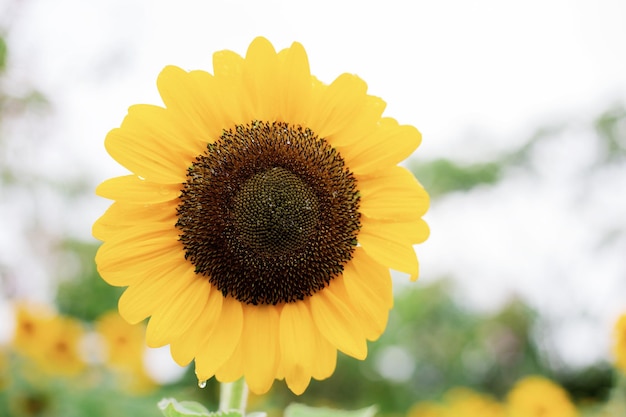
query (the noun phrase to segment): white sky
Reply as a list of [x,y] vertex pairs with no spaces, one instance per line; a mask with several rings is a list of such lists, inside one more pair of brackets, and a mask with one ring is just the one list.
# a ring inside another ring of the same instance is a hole
[[[0,12],[8,10],[12,59],[12,78],[31,82],[51,99],[55,107],[54,129],[48,134],[45,160],[35,161],[38,166],[61,177],[84,176],[96,182],[124,171],[104,152],[103,141],[106,132],[120,123],[129,105],[136,103],[159,103],[155,77],[166,64],[211,70],[211,54],[218,49],[231,49],[243,54],[253,37],[263,34],[279,49],[299,40],[307,49],[313,73],[327,83],[344,71],[358,74],[368,82],[370,92],[388,101],[387,114],[421,130],[425,138],[415,157],[429,159],[441,156],[468,160],[487,159],[499,150],[508,149],[526,139],[538,127],[550,122],[589,118],[613,102],[626,102],[626,2],[615,0],[535,0],[512,2],[498,0],[390,1],[149,1],[127,0],[91,1],[68,0],[16,2],[0,1]],[[559,317],[570,315],[592,318],[562,327],[559,331],[599,342],[576,350],[571,337],[561,338],[565,356],[575,362],[607,354],[608,332],[616,313],[626,306],[623,278],[625,266],[619,253],[600,260],[589,258],[595,227],[604,216],[603,209],[615,206],[615,187],[622,190],[626,184],[598,181],[603,185],[571,211],[581,192],[572,186],[575,168],[585,165],[587,132],[577,132],[567,139],[570,151],[554,159],[563,169],[545,176],[539,185],[526,178],[514,178],[494,190],[481,191],[480,198],[458,195],[441,202],[427,215],[434,234],[418,251],[423,267],[424,282],[446,272],[456,275],[470,304],[491,307],[512,291],[528,298],[541,310]],[[68,219],[59,214],[59,226],[88,239],[91,224],[109,203],[94,198],[93,203]],[[590,287],[590,275],[602,271]]]

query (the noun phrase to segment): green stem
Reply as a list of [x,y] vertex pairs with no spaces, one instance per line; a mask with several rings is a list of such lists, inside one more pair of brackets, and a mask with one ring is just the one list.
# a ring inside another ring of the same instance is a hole
[[220,383],[220,394],[219,411],[230,411],[234,410],[239,411],[244,416],[248,394],[248,388],[243,377],[238,380],[230,383]]

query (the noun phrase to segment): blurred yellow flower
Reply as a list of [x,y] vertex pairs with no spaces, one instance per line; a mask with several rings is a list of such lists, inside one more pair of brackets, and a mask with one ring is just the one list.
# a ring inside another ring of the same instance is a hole
[[118,378],[120,378],[121,385],[130,393],[135,394],[146,394],[158,388],[158,384],[146,371],[144,366],[133,369],[127,369],[125,372],[123,371],[118,372]]
[[615,365],[622,373],[626,374],[626,314],[622,314],[619,318],[614,326],[613,339],[614,337],[613,352],[615,360]]
[[131,392],[138,394],[147,392],[158,387],[153,379],[147,374],[144,363],[145,351],[145,325],[131,325],[120,316],[116,310],[104,314],[98,318],[95,324],[95,330],[100,335],[103,342],[105,363],[113,370],[121,385]]
[[421,402],[413,406],[408,413],[407,417],[506,417],[505,410],[502,404],[492,397],[488,395],[480,393],[468,388],[458,387],[447,391],[441,403],[430,401]]
[[47,307],[40,305],[22,303],[16,307],[15,328],[12,344],[16,351],[32,360],[39,370],[49,374],[58,375],[73,376],[84,370],[86,365],[82,357],[81,346],[84,334],[84,330],[80,322],[72,318],[56,315]]
[[81,323],[78,321],[69,317],[56,316],[48,324],[49,330],[39,353],[36,358],[40,361],[39,365],[41,369],[55,375],[75,376],[86,368],[86,364],[82,358],[81,345],[85,333]]
[[165,106],[139,105],[131,107],[120,128],[110,131],[104,145],[113,158],[131,171],[130,175],[111,179],[98,186],[98,195],[116,201],[94,225],[93,235],[104,242],[96,256],[99,274],[111,285],[128,287],[119,301],[120,314],[132,324],[150,317],[146,336],[149,347],[170,345],[173,358],[183,367],[194,360],[199,381],[214,377],[226,383],[244,377],[253,393],[268,392],[275,379],[283,379],[295,394],[303,393],[312,378],[325,379],[335,371],[337,350],[361,360],[367,356],[367,340],[376,340],[385,329],[392,299],[390,268],[418,277],[418,262],[412,245],[426,240],[429,230],[422,218],[429,205],[428,195],[409,171],[397,165],[418,147],[422,137],[415,127],[400,125],[392,118],[383,118],[384,100],[367,94],[367,84],[355,75],[343,74],[328,86],[311,76],[306,52],[298,42],[277,53],[269,41],[259,37],[252,42],[244,58],[229,50],[213,54],[213,74],[167,66],[158,77],[157,85]]
[[467,388],[460,388],[454,388],[448,391],[445,396],[445,401],[448,405],[446,417],[505,417],[505,410],[502,404],[492,397]]
[[574,417],[578,416],[578,412],[575,406],[572,402],[567,392],[560,386],[548,379],[540,376],[528,376],[518,381],[509,393],[507,397],[507,408],[509,417]]
[[50,417],[58,415],[57,403],[57,399],[48,393],[35,390],[31,391],[26,390],[13,393],[9,398],[8,405],[9,417]]
[[55,316],[50,309],[44,306],[35,304],[19,303],[15,309],[15,325],[12,343],[15,350],[21,354],[32,357],[40,355],[42,347],[50,337],[50,333],[53,329],[51,324]]
[[104,346],[104,355],[106,363],[112,366],[136,366],[143,363],[145,344],[145,326],[131,325],[120,316],[117,311],[112,311],[104,314],[98,318],[95,324],[96,332],[101,336]]

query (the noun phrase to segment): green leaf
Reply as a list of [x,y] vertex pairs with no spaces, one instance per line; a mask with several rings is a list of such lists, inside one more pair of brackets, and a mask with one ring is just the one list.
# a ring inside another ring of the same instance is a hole
[[286,417],[374,417],[377,411],[377,406],[372,406],[356,410],[339,410],[327,408],[321,408],[311,407],[301,404],[294,403],[289,405],[285,410],[284,415]]
[[202,405],[196,402],[186,401],[179,402],[172,398],[164,398],[158,403],[158,407],[166,417],[198,416],[210,416],[210,412]]
[[208,411],[202,404],[191,401],[183,401],[179,402],[172,398],[163,398],[157,405],[165,417],[184,417],[188,416],[203,417],[243,417],[241,413],[235,411],[221,412],[223,411],[213,412]]

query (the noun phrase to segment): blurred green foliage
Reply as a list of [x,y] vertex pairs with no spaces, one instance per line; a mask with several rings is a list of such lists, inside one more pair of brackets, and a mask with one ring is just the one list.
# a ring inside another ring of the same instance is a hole
[[623,162],[626,155],[626,110],[623,105],[618,104],[609,108],[598,117],[595,122],[595,128],[601,141],[603,142],[604,158],[599,162],[606,163]]
[[433,198],[441,196],[454,191],[467,191],[479,185],[489,185],[494,184],[502,178],[503,166],[497,162],[493,162],[469,164],[463,164],[446,159],[437,159],[437,160],[418,163],[414,162],[409,166],[415,175]]
[[10,382],[0,390],[0,415],[8,417],[51,417],[55,416],[70,417],[106,417],[119,416],[150,417],[159,415],[155,405],[164,395],[185,395],[184,393],[165,387],[160,390],[139,396],[126,393],[119,386],[116,380],[99,369],[93,369],[87,374],[75,379],[38,375],[35,370],[30,368],[30,364],[16,353],[11,357],[9,373]]
[[103,313],[117,308],[117,301],[123,290],[122,288],[110,286],[98,275],[94,261],[96,252],[99,245],[73,240],[66,240],[62,245],[62,251],[77,264],[76,274],[72,276],[61,277],[57,292],[56,303],[60,313],[87,321],[93,321]]
[[6,67],[7,53],[7,44],[5,39],[4,36],[0,36],[0,73],[4,71]]

